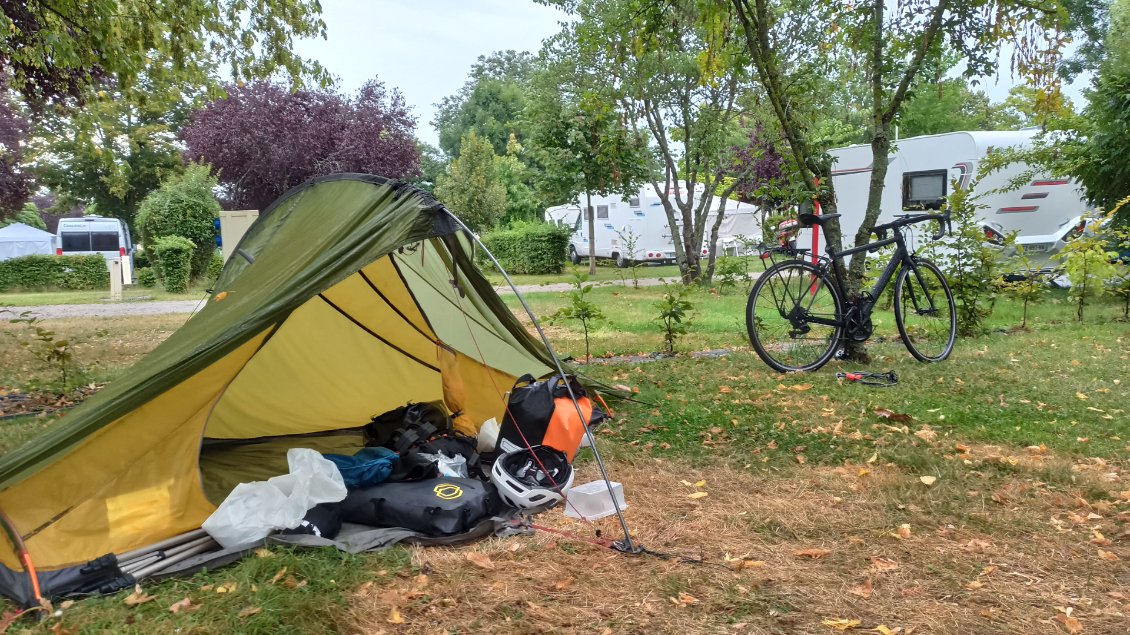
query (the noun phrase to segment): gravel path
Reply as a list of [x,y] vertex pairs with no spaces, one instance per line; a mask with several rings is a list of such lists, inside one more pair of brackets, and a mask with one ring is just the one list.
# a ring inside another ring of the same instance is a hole
[[[70,304],[23,307],[9,307],[8,310],[17,315],[26,311],[42,319],[51,319],[81,317],[114,317],[140,315],[183,314],[193,313],[204,306],[203,300],[139,301],[115,303]],[[568,283],[553,283],[541,285],[518,285],[519,292],[526,293],[568,291],[572,286]],[[639,280],[640,287],[661,285],[661,280],[648,278]],[[594,283],[601,286],[631,286],[630,280],[626,285],[617,280]],[[497,287],[496,291],[502,294],[513,293],[509,287]]]

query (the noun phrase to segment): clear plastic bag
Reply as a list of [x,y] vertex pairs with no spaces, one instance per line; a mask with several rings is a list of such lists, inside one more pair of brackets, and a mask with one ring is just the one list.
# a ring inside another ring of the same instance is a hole
[[286,452],[290,473],[264,481],[239,484],[203,524],[203,528],[223,547],[228,548],[249,544],[262,539],[274,531],[298,526],[308,510],[321,503],[339,502],[345,498],[347,491],[337,467],[314,450],[302,448],[293,448]]
[[449,456],[442,452],[438,452],[434,454],[419,453],[419,456],[424,458],[429,461],[437,463],[440,475],[449,478],[468,478],[468,468],[465,456],[459,455]]

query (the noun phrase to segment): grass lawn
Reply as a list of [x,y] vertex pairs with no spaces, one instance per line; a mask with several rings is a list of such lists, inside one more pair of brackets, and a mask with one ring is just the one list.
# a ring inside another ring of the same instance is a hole
[[[1000,302],[985,336],[959,340],[951,360],[929,366],[914,361],[897,340],[890,314],[879,315],[871,370],[895,370],[901,382],[890,389],[838,383],[834,373],[860,367],[836,362],[811,375],[780,375],[759,362],[744,337],[744,294],[701,292],[694,296],[695,317],[674,358],[591,364],[582,371],[601,381],[636,388],[639,403],[612,403],[618,416],[598,433],[613,477],[626,485],[627,519],[638,542],[657,552],[708,561],[698,565],[672,557],[620,555],[585,541],[596,536],[621,537],[613,518],[586,525],[551,510],[538,521],[581,539],[546,533],[485,541],[462,548],[399,547],[383,553],[352,556],[325,550],[268,549],[215,572],[145,586],[153,600],[129,607],[125,594],[70,604],[59,618],[17,624],[20,631],[106,633],[541,632],[833,633],[838,632],[995,633],[1125,633],[1130,607],[1130,486],[1126,470],[1130,443],[1130,328],[1113,303],[1094,305],[1081,325],[1060,296],[1034,309],[1030,331],[1017,331],[1018,309]],[[109,380],[178,325],[184,316],[49,321],[58,332],[91,337],[75,355],[92,366],[87,377]],[[601,287],[589,294],[609,317],[593,333],[593,352],[626,355],[656,351],[662,344],[652,306],[663,290]],[[23,388],[36,381],[49,386],[53,377],[0,332],[1,384]],[[37,434],[55,420],[34,417],[0,422],[0,453]],[[579,325],[565,322],[547,328],[561,354],[584,355]],[[527,298],[540,318],[566,303],[566,293],[534,293]],[[578,484],[597,476],[591,459],[580,459]],[[687,351],[729,349],[723,357],[692,357]],[[172,613],[169,608],[187,597],[196,610]]]
[[[77,291],[60,290],[56,291],[20,292],[0,293],[0,307],[5,305],[18,306],[38,306],[58,304],[91,304],[109,301],[109,290]],[[186,293],[180,294],[169,293],[159,286],[148,289],[135,284],[123,288],[123,300],[128,301],[163,300],[200,300],[205,294],[211,283],[196,283]]]
[[[564,271],[560,274],[526,275],[511,273],[510,277],[516,285],[542,285],[560,283],[572,283],[574,279],[573,265],[567,264]],[[590,282],[608,281],[631,282],[633,278],[630,268],[620,269],[612,265],[611,261],[598,261],[596,274],[588,278]],[[670,280],[679,280],[680,274],[677,265],[640,265],[635,268],[637,278],[642,279],[664,278]],[[484,269],[485,276],[496,286],[506,286],[506,281],[492,266]],[[577,271],[588,274],[587,261],[576,267]]]

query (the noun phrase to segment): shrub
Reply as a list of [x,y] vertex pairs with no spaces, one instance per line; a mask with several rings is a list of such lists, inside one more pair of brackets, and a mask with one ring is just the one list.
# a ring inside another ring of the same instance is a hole
[[1076,316],[1081,322],[1084,318],[1084,307],[1088,304],[1088,300],[1099,297],[1107,291],[1104,282],[1116,275],[1117,270],[1111,259],[1117,258],[1117,253],[1107,251],[1107,239],[1098,232],[1098,222],[1092,224],[1092,230],[1067,243],[1054,258],[1061,262],[1072,285],[1068,295],[1076,306]]
[[599,307],[588,300],[586,295],[593,289],[594,284],[586,284],[588,280],[588,275],[580,272],[576,267],[573,268],[574,280],[570,283],[574,286],[569,295],[570,304],[561,308],[548,318],[551,324],[558,320],[571,319],[580,321],[583,327],[585,343],[585,362],[591,360],[590,343],[591,323],[606,319]]
[[[156,247],[156,239],[169,236],[181,236],[193,242],[195,246],[191,259],[191,278],[198,278],[205,275],[215,246],[215,232],[214,221],[221,208],[212,193],[216,185],[216,179],[210,175],[208,165],[194,164],[188,167],[184,174],[171,178],[145,198],[140,205],[136,222],[143,244],[155,246],[149,257],[159,261],[160,254]],[[165,269],[157,262],[152,262],[161,272]]]
[[687,299],[692,291],[691,287],[678,283],[663,281],[664,290],[661,299],[653,305],[659,310],[659,314],[655,321],[659,324],[663,335],[667,354],[673,354],[678,338],[686,334],[690,321],[690,313],[693,309],[693,304]]
[[138,248],[133,255],[133,265],[135,269],[138,269],[146,267],[152,267],[154,263],[152,261],[150,257],[149,251],[143,248]]
[[208,281],[213,282],[218,279],[224,265],[224,261],[220,252],[214,250],[211,257],[207,270],[206,277]]
[[566,258],[571,230],[540,222],[514,223],[510,228],[491,231],[482,237],[483,242],[508,272],[519,274],[554,274],[562,272]]
[[180,236],[167,236],[157,239],[154,243],[154,253],[161,269],[165,290],[171,293],[183,293],[187,291],[190,279],[191,267],[196,245],[188,239]]
[[31,255],[12,259],[0,262],[0,291],[29,290],[39,290],[57,288],[76,290],[109,289],[109,275],[105,259],[99,255],[65,256]]
[[[998,247],[986,243],[983,229],[978,216],[978,210],[986,206],[977,203],[971,196],[971,188],[960,188],[955,185],[946,203],[951,215],[954,231],[939,243],[932,243],[926,250],[944,273],[953,293],[957,311],[957,331],[964,336],[977,335],[984,331],[984,323],[992,314],[1002,278],[1003,268]],[[933,231],[937,226],[930,224],[926,231]]]
[[137,270],[137,280],[139,285],[146,288],[154,288],[158,282],[156,274],[151,267],[142,267]]

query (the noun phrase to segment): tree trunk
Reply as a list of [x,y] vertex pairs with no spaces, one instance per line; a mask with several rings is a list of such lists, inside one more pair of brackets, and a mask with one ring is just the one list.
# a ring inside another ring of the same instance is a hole
[[588,221],[589,263],[589,275],[596,275],[595,239],[595,222],[594,209],[591,203],[591,194],[586,191],[586,216]]

